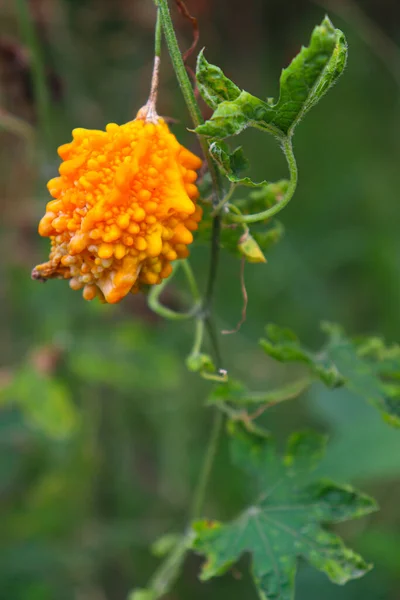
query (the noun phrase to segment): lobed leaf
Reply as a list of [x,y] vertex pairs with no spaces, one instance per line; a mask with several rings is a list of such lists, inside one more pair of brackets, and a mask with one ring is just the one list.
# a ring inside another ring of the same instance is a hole
[[231,154],[228,147],[225,143],[214,141],[209,147],[210,153],[219,166],[223,174],[233,183],[253,187],[258,187],[266,185],[266,181],[258,183],[254,182],[250,177],[241,177],[240,175],[248,166],[248,161],[244,155],[242,147],[237,147]]
[[199,89],[204,98],[216,110],[210,120],[195,129],[198,134],[220,139],[238,134],[247,127],[255,127],[269,132],[278,137],[291,136],[297,124],[310,108],[317,103],[334,84],[345,68],[347,57],[347,44],[343,33],[334,27],[327,16],[321,24],[314,29],[309,46],[303,48],[287,68],[283,70],[280,79],[280,93],[277,103],[272,98],[266,102],[244,91],[239,92],[238,87],[226,77],[219,68],[209,64],[202,53],[198,63],[197,76],[200,82]]
[[220,68],[209,63],[204,56],[204,47],[198,55],[196,73],[198,88],[204,100],[211,108],[215,109],[221,102],[235,100],[240,94],[240,89],[228,78],[224,74]]
[[311,472],[323,454],[326,438],[311,432],[296,433],[289,441],[286,453],[282,458],[277,455],[272,438],[264,435],[250,435],[238,424],[230,424],[232,457],[235,463],[258,480],[261,493],[253,505],[247,508],[234,520],[225,524],[203,520],[194,524],[195,536],[192,547],[207,558],[201,573],[201,579],[205,580],[224,573],[245,553],[251,553],[251,568],[254,581],[261,598],[265,600],[293,600],[297,558],[302,557],[317,569],[327,574],[333,582],[340,584],[361,576],[371,567],[357,554],[345,546],[338,536],[324,529],[323,525],[363,516],[375,511],[377,507],[374,500],[348,486],[341,486],[329,481],[311,481]]
[[333,324],[325,323],[323,329],[329,338],[325,346],[318,354],[305,349],[292,331],[272,325],[266,327],[267,337],[260,340],[261,346],[268,355],[282,362],[301,362],[306,364],[312,373],[330,387],[342,385],[352,392],[364,398],[378,409],[386,421],[394,426],[400,427],[400,347],[395,345],[388,348],[380,338],[365,338],[357,340],[352,340],[347,337],[341,327]]

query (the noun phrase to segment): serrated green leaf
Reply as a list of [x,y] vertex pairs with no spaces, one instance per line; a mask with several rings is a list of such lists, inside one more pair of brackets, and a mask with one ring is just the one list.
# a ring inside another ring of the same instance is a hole
[[203,124],[199,125],[195,130],[196,134],[218,139],[224,139],[238,134],[248,127],[255,127],[271,133],[279,137],[282,131],[270,124],[272,109],[265,102],[245,91],[242,91],[236,100],[222,103],[218,107],[211,118]]
[[314,470],[325,454],[326,446],[328,440],[327,436],[319,434],[313,431],[302,431],[293,433],[288,439],[286,454],[284,458],[284,463],[287,468],[294,468],[297,470],[301,469],[307,471]]
[[325,323],[322,328],[328,337],[327,343],[321,351],[317,353],[312,352],[304,348],[294,333],[289,330],[270,325],[266,328],[267,338],[260,340],[260,344],[268,355],[282,362],[304,362],[314,374],[330,387],[342,385],[352,392],[367,400],[379,410],[386,421],[395,426],[400,427],[400,346],[394,345],[388,348],[380,338],[364,338],[357,340],[350,340],[339,325]]
[[266,185],[266,181],[258,183],[253,181],[250,177],[241,177],[240,174],[247,168],[249,163],[244,154],[242,147],[238,147],[232,152],[230,152],[229,147],[223,142],[216,142],[216,141],[210,144],[209,149],[212,156],[219,166],[223,174],[233,183],[256,188]]
[[198,56],[196,71],[196,75],[199,91],[205,101],[210,107],[215,109],[221,102],[235,100],[240,94],[240,89],[228,78],[224,74],[220,68],[209,63],[204,56],[204,49],[202,49]]
[[[196,133],[218,139],[222,139],[238,134],[248,127],[256,127],[279,137],[292,135],[296,125],[310,108],[317,103],[336,81],[343,71],[347,60],[347,45],[343,32],[334,28],[327,16],[319,27],[314,28],[309,47],[303,48],[281,75],[279,100],[275,103],[271,101],[265,102],[245,91],[236,96],[237,89],[224,101],[218,104],[217,97],[213,97],[213,105],[217,107],[211,119],[197,128]],[[219,69],[207,64],[208,66],[202,64],[202,79],[206,79],[205,72]],[[223,90],[228,89],[228,79],[220,72],[216,81],[224,81]],[[205,87],[205,92],[210,97],[214,89],[212,85]]]
[[201,579],[205,580],[224,573],[245,553],[250,552],[252,563],[252,574],[260,596],[264,600],[293,600],[297,557],[302,557],[317,569],[327,574],[334,583],[342,584],[364,574],[371,568],[359,555],[347,548],[338,536],[322,528],[324,524],[335,523],[369,514],[377,509],[375,500],[347,486],[341,486],[326,480],[311,481],[311,472],[322,455],[326,441],[325,437],[311,432],[296,433],[289,441],[286,453],[282,458],[277,455],[272,437],[250,435],[237,423],[230,426],[232,437],[231,447],[234,462],[259,482],[260,494],[255,503],[246,509],[234,520],[225,524],[217,522],[201,521],[194,524],[195,535],[193,548],[208,559],[202,568]]

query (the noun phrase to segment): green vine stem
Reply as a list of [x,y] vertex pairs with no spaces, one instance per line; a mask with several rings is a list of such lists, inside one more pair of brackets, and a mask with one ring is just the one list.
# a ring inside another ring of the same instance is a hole
[[305,377],[278,388],[264,392],[255,392],[251,393],[246,396],[246,405],[253,404],[263,404],[269,407],[275,406],[276,404],[296,398],[302,393],[310,387],[314,380],[312,377]]
[[[195,97],[193,89],[184,64],[172,22],[167,0],[154,0],[160,12],[162,25],[170,56],[175,72],[178,81],[190,114],[195,127],[204,122]],[[217,213],[213,219],[211,253],[209,273],[206,293],[203,304],[203,316],[209,332],[213,330],[213,326],[211,322],[211,307],[217,272],[219,252],[220,217]],[[217,208],[223,195],[223,191],[218,170],[210,154],[207,140],[203,136],[198,136],[199,141],[210,172],[213,184],[213,205]],[[212,334],[211,341],[213,345],[218,369],[222,366],[217,336]]]
[[213,217],[220,213],[222,209],[229,201],[236,189],[237,185],[238,184],[232,183],[222,199],[217,206],[215,206],[211,215]]
[[155,42],[154,51],[155,57],[161,58],[162,35],[162,26],[160,9],[158,7],[157,10],[156,26],[155,31]]
[[[179,84],[192,120],[195,128],[204,122],[204,121],[194,94],[191,82],[188,76],[179,47],[171,17],[167,0],[154,0],[160,12],[162,25],[170,56],[178,82]],[[222,196],[222,188],[219,175],[214,162],[210,155],[207,140],[202,136],[198,136],[199,142],[203,152],[213,183],[214,196],[213,201],[214,206],[217,206]]]
[[[188,549],[191,535],[190,531],[180,539],[167,557],[167,558],[155,572],[148,585],[147,591],[151,593],[151,597],[156,599],[161,597],[168,593],[179,576],[181,567],[185,556]],[[132,598],[136,598],[134,594]]]
[[[215,214],[213,218],[210,262],[207,286],[204,299],[197,314],[195,340],[192,352],[200,354],[205,326],[210,334],[210,339],[213,346],[218,370],[221,370],[222,362],[218,341],[212,319],[211,311],[217,273],[219,254],[221,221],[219,214]],[[155,0],[173,67],[191,117],[195,127],[204,122],[190,81],[181,54],[171,18],[167,0]],[[218,446],[218,442],[222,429],[224,417],[221,411],[215,410],[211,433],[199,478],[194,496],[191,514],[191,519],[201,514],[207,487]],[[173,550],[159,569],[150,583],[150,589],[157,598],[164,594],[172,585],[179,573],[188,545],[186,541]],[[198,136],[199,142],[206,160],[213,184],[213,204],[214,208],[218,207],[223,197],[223,190],[219,172],[210,154],[207,140],[203,136]],[[151,308],[163,316],[174,319],[191,317],[195,315],[192,310],[182,316],[161,305],[158,299],[165,285],[164,283],[158,286],[157,292],[152,292],[149,297],[149,304]],[[197,286],[191,272],[184,266],[193,297],[199,299]]]
[[296,160],[294,155],[291,137],[282,137],[282,148],[286,158],[290,174],[290,180],[288,188],[283,198],[276,204],[270,208],[258,213],[247,215],[230,215],[230,220],[239,223],[254,223],[268,219],[275,215],[285,208],[292,198],[296,190],[298,179],[298,170]]
[[188,260],[182,260],[181,265],[185,273],[188,284],[193,298],[196,302],[200,302],[201,297],[193,271]]
[[263,392],[249,392],[244,395],[242,402],[237,397],[234,404],[240,408],[233,408],[230,404],[225,401],[219,401],[215,404],[232,419],[246,421],[250,416],[247,411],[252,406],[258,406],[258,410],[264,411],[280,403],[291,400],[296,398],[309,388],[315,381],[315,377],[309,376],[294,381],[281,387]]
[[[204,122],[189,78],[182,58],[171,17],[167,0],[154,0],[160,12],[162,25],[170,56],[175,72],[178,81],[190,114],[195,127]],[[211,311],[217,273],[219,254],[221,219],[217,213],[213,218],[212,231],[211,251],[208,281],[205,296],[203,301],[201,317],[208,331],[215,355],[218,372],[222,367],[222,360],[217,337],[212,319]],[[213,185],[213,204],[216,208],[222,199],[223,191],[218,170],[210,154],[208,142],[203,136],[197,136],[207,162]],[[216,411],[214,418],[213,431],[208,446],[217,445],[214,439],[218,440],[222,427],[221,415]],[[206,451],[202,473],[206,472],[208,481],[211,469],[207,467],[209,460],[209,450]],[[205,489],[207,481],[201,486]],[[201,337],[204,331],[201,330]]]
[[[195,326],[195,333],[193,345],[192,349],[189,356],[188,356],[186,361],[189,368],[191,363],[199,357],[201,352],[203,342],[205,325],[203,318],[197,318]],[[192,370],[198,370],[197,369]]]
[[213,422],[210,437],[199,478],[196,487],[193,499],[192,509],[190,515],[190,520],[195,520],[201,517],[204,504],[207,487],[214,461],[218,448],[219,439],[223,424],[224,417],[222,411],[217,411]]
[[[168,279],[164,279],[161,284],[152,287],[148,297],[148,305],[155,313],[164,318],[171,320],[184,320],[194,318],[199,311],[200,307],[200,296],[192,270],[187,260],[178,261],[174,264],[172,273]],[[180,267],[182,267],[186,275],[191,293],[195,302],[194,306],[189,310],[185,312],[177,312],[163,305],[159,300],[160,296],[165,288],[170,282],[172,278],[177,272]]]

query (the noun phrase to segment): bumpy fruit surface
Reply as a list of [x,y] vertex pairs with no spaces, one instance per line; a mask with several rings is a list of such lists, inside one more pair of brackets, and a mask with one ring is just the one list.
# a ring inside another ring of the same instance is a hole
[[32,273],[33,278],[40,279],[57,278],[68,279],[71,289],[83,289],[84,299],[91,300],[97,296],[109,303],[117,303],[130,292],[135,293],[144,285],[158,284],[172,272],[171,261],[189,256],[188,246],[193,240],[192,231],[197,229],[202,212],[196,201],[199,195],[195,183],[201,160],[181,145],[161,118],[155,125],[139,118],[123,125],[108,124],[105,131],[74,129],[72,142],[57,149],[63,161],[59,169],[60,176],[49,181],[48,189],[54,199],[47,204],[46,213],[39,223],[39,234],[51,238],[51,249],[49,261],[36,267]]

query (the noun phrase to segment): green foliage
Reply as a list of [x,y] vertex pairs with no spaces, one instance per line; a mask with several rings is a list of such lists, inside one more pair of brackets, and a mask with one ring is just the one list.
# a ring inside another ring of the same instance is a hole
[[248,262],[255,263],[266,263],[266,258],[262,252],[260,247],[257,242],[251,234],[247,231],[239,240],[238,248],[239,252],[243,255]]
[[296,125],[310,108],[315,105],[336,81],[344,69],[347,57],[347,46],[343,33],[339,30],[334,28],[327,16],[320,26],[316,27],[312,35],[309,47],[303,48],[299,54],[282,73],[280,80],[280,91],[279,100],[275,103],[271,98],[266,102],[244,91],[240,91],[231,81],[224,76],[221,70],[207,62],[201,53],[197,68],[197,77],[201,84],[199,89],[205,100],[213,108],[217,107],[211,119],[196,129],[196,133],[214,138],[222,139],[239,133],[248,127],[255,127],[273,134],[278,137],[291,136]]
[[[254,268],[245,270],[250,312],[244,330],[224,344],[222,364],[229,370],[229,381],[215,386],[207,401],[214,411],[232,411],[248,428],[231,425],[233,458],[250,475],[249,486],[244,485],[238,470],[226,469],[223,447],[212,467],[213,484],[207,491],[214,514],[231,514],[257,480],[261,494],[233,521],[225,525],[206,521],[198,524],[197,549],[212,561],[205,568],[205,577],[224,571],[244,553],[250,553],[258,590],[270,600],[292,598],[297,554],[339,583],[363,573],[369,567],[323,526],[367,513],[375,508],[373,501],[348,487],[311,479],[310,471],[322,457],[318,470],[340,480],[366,479],[384,499],[384,510],[377,523],[345,532],[361,552],[377,562],[377,568],[362,587],[348,585],[339,598],[374,600],[393,593],[398,570],[398,533],[393,526],[399,499],[394,485],[387,481],[398,477],[399,438],[397,429],[389,429],[361,398],[369,398],[391,422],[398,423],[398,347],[388,348],[378,339],[348,340],[342,331],[318,353],[305,349],[291,332],[270,327],[263,345],[269,355],[284,362],[299,363],[306,373],[293,381],[287,368],[279,369],[251,344],[267,312],[292,321],[312,335],[311,315],[339,311],[356,330],[374,323],[395,338],[398,333],[396,306],[397,232],[392,210],[382,211],[375,198],[384,194],[391,209],[390,195],[395,188],[392,137],[381,116],[391,100],[382,77],[372,88],[363,66],[373,73],[372,61],[362,52],[347,82],[346,105],[331,104],[331,110],[318,114],[302,149],[303,184],[312,179],[316,187],[306,185],[307,211],[298,204],[288,216],[289,235],[264,271]],[[27,275],[30,265],[24,263],[18,283],[4,301],[4,355],[6,368],[0,370],[0,484],[4,524],[1,543],[0,589],[12,600],[68,600],[93,597],[122,598],[133,585],[143,584],[154,564],[146,549],[164,560],[145,589],[138,589],[129,596],[135,600],[153,600],[171,595],[187,550],[179,547],[180,535],[160,533],[186,527],[187,509],[209,422],[200,417],[200,405],[208,389],[200,378],[184,372],[181,359],[191,342],[192,323],[212,318],[215,302],[203,303],[195,296],[189,319],[174,327],[162,324],[136,297],[117,307],[85,304],[60,281],[44,287],[30,285]],[[214,184],[209,171],[201,177],[200,188],[205,213],[195,240],[211,242],[216,211],[222,217],[220,244],[234,256],[264,262],[264,254],[283,237],[283,225],[272,218],[293,195],[297,174],[293,157],[290,180],[258,184],[243,174],[249,163],[241,147],[232,151],[222,140],[231,126],[236,133],[251,125],[278,136],[284,147],[300,119],[332,85],[344,67],[346,52],[344,37],[326,20],[314,33],[309,48],[303,49],[282,75],[279,101],[260,100],[241,90],[200,53],[197,74],[200,92],[216,113],[203,127],[220,130],[217,137],[201,140],[223,178],[218,211],[211,204]],[[49,51],[55,50],[57,72],[62,74],[62,94],[71,94],[72,102],[55,103],[55,111],[78,109],[56,120],[61,130],[82,120],[79,98],[97,110],[84,111],[87,126],[102,127],[103,113],[119,121],[133,112],[123,89],[142,89],[140,59],[133,73],[106,52],[107,27],[118,33],[119,22],[102,21],[102,8],[89,28],[78,17],[80,2],[69,7],[73,40],[78,42],[77,63],[67,34],[50,40]],[[272,438],[261,435],[253,415],[299,395],[319,378],[329,386],[313,385],[305,401],[269,412],[266,421],[279,437],[302,421],[321,421],[333,433],[326,457],[322,458],[323,437],[313,434],[294,434],[282,460],[276,452]],[[63,348],[62,366],[45,374],[20,361],[21,348],[52,340]],[[215,286],[226,322],[235,317],[238,265],[223,256]],[[186,363],[190,370],[222,380],[200,335]],[[337,597],[312,570],[303,569],[298,596],[310,600]],[[233,600],[250,596],[245,581],[227,577],[220,588],[207,590],[211,598],[225,596]],[[176,277],[163,296],[163,305],[178,316],[187,299]],[[256,169],[278,167],[273,154],[267,158],[256,137],[248,141]],[[332,124],[339,114],[345,128],[354,128],[354,116],[359,111],[360,121],[370,123],[345,143]],[[203,249],[193,249],[193,263],[202,285],[207,275]],[[184,577],[176,596],[195,597],[191,577]],[[35,255],[37,241],[26,235],[18,248],[18,261],[23,261],[25,243]],[[254,52],[252,72],[258,79],[267,66]],[[361,271],[366,273],[374,291],[367,298],[358,278]],[[24,214],[23,232],[36,227],[31,206]],[[84,64],[90,64],[89,86],[77,79]],[[21,172],[19,147],[6,158],[18,157],[10,173]],[[267,380],[261,391],[252,391],[252,378]],[[283,19],[281,32],[292,35],[292,20]],[[235,11],[225,11],[224,17],[234,31]],[[230,377],[235,372],[247,374],[246,385]],[[290,375],[276,388],[277,370]],[[14,177],[9,188],[23,196]],[[321,130],[328,141],[320,154]],[[102,68],[97,78],[93,56]],[[98,22],[100,43],[93,40]],[[338,197],[347,208],[338,212]],[[118,37],[118,48],[124,48],[123,35]],[[233,53],[223,56],[228,67]],[[207,449],[208,471],[213,462]]]
[[252,190],[244,200],[240,198],[235,201],[235,205],[239,208],[242,214],[247,214],[255,212],[260,212],[272,207],[281,201],[284,197],[288,189],[289,184],[289,180],[280,180],[280,181],[264,185],[262,184],[258,185],[256,189]]
[[[231,223],[228,218],[222,222],[220,238],[221,247],[234,256],[239,258],[243,256],[250,262],[267,262],[264,254],[280,241],[284,234],[284,228],[282,223],[275,219],[255,224],[249,228],[237,223]],[[235,201],[235,205],[242,207],[244,213],[256,206],[261,206],[265,207],[274,203],[275,192],[282,189],[280,184],[269,184],[250,193],[249,198]],[[205,206],[203,218],[196,233],[195,243],[203,245],[210,242],[212,234],[211,220],[210,216],[211,210],[209,206]],[[251,260],[254,256],[260,260]]]
[[[220,68],[207,62],[202,51],[198,58],[196,75],[200,92],[205,100],[215,111],[210,119],[196,128],[196,134],[210,137],[209,151],[220,171],[230,181],[231,189],[227,197],[231,195],[233,186],[242,185],[256,188],[257,195],[251,194],[249,198],[241,199],[225,213],[225,221],[245,224],[265,221],[285,207],[293,195],[297,184],[297,168],[291,141],[295,126],[304,115],[333,85],[345,67],[347,55],[347,46],[343,33],[333,27],[327,16],[319,27],[315,28],[308,48],[303,48],[281,75],[279,100],[275,103],[271,98],[266,102],[240,89],[226,77]],[[247,127],[254,127],[273,134],[279,139],[286,157],[290,173],[290,181],[271,185],[265,181],[257,183],[242,174],[248,163],[241,146],[232,152],[221,140],[239,133]],[[272,233],[263,231],[258,238],[246,229],[243,236],[238,237],[238,231],[228,231],[222,237],[222,244],[243,255],[251,262],[264,262],[263,247],[280,238],[283,230],[277,229]],[[254,206],[261,206],[258,211],[254,212]],[[266,207],[270,202],[272,198],[272,205]]]
[[249,163],[246,158],[242,147],[238,147],[231,153],[226,143],[214,141],[210,145],[210,154],[219,166],[222,173],[228,178],[231,183],[254,187],[267,184],[267,182],[255,183],[248,177],[240,177],[240,174],[248,167]]
[[209,63],[204,56],[204,49],[198,54],[196,73],[196,77],[200,93],[204,99],[211,108],[216,109],[221,102],[235,100],[240,94],[241,90],[228,78],[224,74],[220,68]]
[[260,339],[260,344],[266,353],[273,358],[281,362],[301,362],[306,364],[314,374],[330,387],[334,387],[344,384],[344,379],[336,366],[325,353],[313,353],[308,351],[302,347],[296,334],[288,328],[281,328],[273,324],[269,324],[266,328],[267,338]]
[[234,520],[226,524],[206,520],[194,523],[195,537],[192,548],[207,558],[200,577],[205,580],[224,573],[246,552],[250,552],[252,559],[252,575],[261,599],[290,600],[294,597],[294,586],[297,557],[302,557],[315,568],[326,573],[333,582],[343,584],[350,580],[361,576],[371,568],[359,555],[347,548],[339,537],[321,526],[364,516],[376,510],[375,500],[347,486],[341,486],[326,480],[315,481],[309,476],[324,454],[325,437],[309,432],[293,434],[289,439],[285,455],[281,459],[277,454],[273,440],[269,436],[249,434],[239,426],[230,423],[232,457],[236,465],[258,482],[259,494],[254,504],[247,508]]
[[306,364],[313,375],[320,379],[329,387],[344,386],[350,391],[364,398],[377,408],[389,424],[400,427],[400,348],[397,344],[388,348],[380,338],[363,338],[356,340],[349,339],[340,326],[324,322],[322,329],[329,336],[326,344],[318,353],[310,352],[301,345],[296,335],[290,330],[271,325],[266,328],[267,338],[260,340],[261,346],[268,355],[282,362],[298,362]]
[[49,375],[41,373],[29,365],[20,368],[14,375],[10,385],[1,390],[0,397],[0,404],[17,406],[30,426],[48,436],[55,438],[65,438],[70,436],[76,429],[79,422],[79,416],[68,388],[60,381]]
[[252,234],[259,246],[263,251],[267,251],[276,244],[280,242],[284,234],[284,227],[280,221],[276,220],[271,222],[270,226],[267,227],[256,225],[252,228]]
[[248,262],[259,263],[265,263],[267,260],[263,254],[280,241],[284,232],[283,227],[278,221],[274,221],[265,225],[258,225],[249,229],[236,224],[223,224],[221,234],[221,246],[230,253],[237,257],[245,257]]
[[389,428],[383,419],[378,419],[374,408],[369,404],[365,403],[364,399],[351,393],[344,387],[332,390],[323,386],[313,386],[310,392],[307,405],[316,419],[331,431],[331,440],[321,467],[325,473],[331,477],[350,482],[369,481],[374,481],[377,487],[384,485],[388,481],[394,481],[399,474],[400,438],[398,428]]

